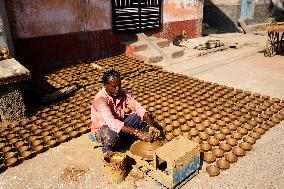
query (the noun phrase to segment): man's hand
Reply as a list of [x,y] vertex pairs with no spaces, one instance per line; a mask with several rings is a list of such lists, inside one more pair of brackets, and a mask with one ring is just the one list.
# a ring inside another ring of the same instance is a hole
[[152,136],[154,140],[155,139],[158,138],[160,135],[160,130],[158,130],[158,129],[154,127],[150,127],[148,133],[148,134]]

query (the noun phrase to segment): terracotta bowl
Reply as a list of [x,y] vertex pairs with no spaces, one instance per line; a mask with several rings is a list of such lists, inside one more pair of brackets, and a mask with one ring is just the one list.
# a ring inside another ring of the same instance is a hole
[[233,152],[236,156],[241,157],[245,155],[245,150],[240,147],[234,147],[232,151],[233,151]]
[[206,169],[207,173],[212,177],[217,176],[220,174],[220,170],[217,166],[213,165],[209,165]]
[[197,136],[190,139],[193,140],[191,141],[201,144],[202,142],[202,140]]
[[172,132],[173,136],[177,137],[178,136],[182,134],[182,132],[178,127],[176,130],[175,128]]
[[208,135],[213,136],[215,134],[215,130],[214,130],[210,128],[206,128],[205,131]]
[[229,168],[230,167],[230,163],[226,160],[224,159],[220,159],[216,161],[216,164],[221,170],[225,170]]
[[225,127],[224,127],[220,129],[220,132],[226,135],[231,134],[231,130]]
[[210,152],[206,152],[208,153],[204,153],[204,161],[208,163],[211,163],[215,161],[216,160],[216,156],[212,153]]
[[166,140],[170,141],[171,140],[174,138],[172,134],[166,134],[165,136]]
[[57,143],[57,141],[53,139],[50,140],[49,139],[46,143],[46,145],[49,149],[50,148],[54,147]]
[[242,125],[242,129],[243,128],[249,131],[253,129],[255,127],[251,125],[246,123],[247,124]]
[[18,158],[14,157],[7,159],[5,161],[7,167],[11,167],[15,166],[18,162]]
[[196,128],[199,132],[201,132],[205,130],[205,127],[202,125],[197,125]]
[[237,161],[238,159],[238,157],[233,153],[227,153],[225,156],[225,158],[228,162],[233,163]]
[[222,133],[216,133],[214,134],[215,138],[216,138],[220,141],[222,141],[226,139],[226,135]]
[[261,128],[254,128],[254,131],[261,134],[261,135],[265,133],[267,131],[265,129]]
[[236,125],[232,124],[228,125],[228,127],[231,131],[235,131],[238,127]]
[[256,139],[259,139],[261,136],[261,134],[257,132],[252,132],[248,135]]
[[165,126],[165,131],[167,132],[171,132],[173,129],[174,128],[170,125],[166,125],[168,126]]
[[240,133],[240,134],[245,135],[248,133],[248,130],[244,128],[240,127],[236,130]]
[[218,131],[220,128],[220,126],[216,124],[212,124],[211,126],[210,124],[210,128],[216,131]]
[[197,129],[193,128],[189,130],[189,134],[194,137],[195,135],[196,137],[199,133]]
[[234,134],[233,132],[231,136],[236,139],[238,139],[238,140],[242,138],[244,136],[242,134],[238,132],[234,132]]
[[31,151],[25,151],[21,153],[20,156],[25,160],[29,159],[33,154]]

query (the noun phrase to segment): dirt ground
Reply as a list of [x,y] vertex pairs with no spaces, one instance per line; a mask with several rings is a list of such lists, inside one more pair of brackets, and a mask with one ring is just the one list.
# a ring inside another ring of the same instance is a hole
[[[10,168],[4,172],[0,174],[0,188],[108,188],[125,188],[129,189],[136,188],[150,188],[157,189],[163,187],[151,179],[147,178],[136,180],[130,177],[120,184],[108,184],[104,169],[103,158],[100,148],[93,149],[93,144],[89,142],[86,134],[53,148],[30,159],[15,167]],[[265,189],[270,188],[284,188],[284,121],[277,125],[262,136],[248,153],[231,166],[229,170],[223,171],[218,177],[209,177],[205,170],[205,163],[200,173],[181,188],[229,188],[233,189],[240,188],[261,188]],[[209,62],[213,60],[215,56],[221,57],[226,60],[226,64],[220,64],[197,73],[184,72],[184,69],[177,70],[171,65],[165,65],[165,69],[193,76],[203,80],[215,82],[229,86],[284,99],[284,56],[277,55],[271,58],[265,58],[262,53],[258,53],[260,47],[255,47],[255,53],[249,53],[239,59],[231,58],[232,54],[228,52],[220,52],[203,57],[203,62]],[[185,60],[178,63],[178,66],[186,68],[191,62]],[[244,49],[239,49],[239,51],[244,51]]]

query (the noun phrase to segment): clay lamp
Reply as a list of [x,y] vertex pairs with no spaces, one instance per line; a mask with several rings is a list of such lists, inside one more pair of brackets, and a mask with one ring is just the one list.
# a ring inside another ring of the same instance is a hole
[[200,144],[200,147],[202,151],[206,152],[210,150],[211,150],[212,147],[211,146],[209,143],[204,143]]
[[233,132],[231,136],[234,138],[239,140],[239,138],[240,140],[243,136],[244,135],[238,132]]
[[216,157],[213,153],[207,152],[208,153],[204,153],[204,161],[208,163],[211,163],[215,161],[216,159]]
[[232,114],[229,114],[228,116],[231,121],[233,121],[237,119],[237,116]]
[[240,147],[234,147],[232,151],[233,151],[233,152],[236,156],[241,157],[245,155],[245,150]]
[[11,138],[10,140],[9,138],[9,143],[12,144],[16,143],[19,139],[20,138]]
[[278,113],[274,116],[280,120],[283,120],[284,118],[284,114]]
[[180,128],[182,132],[186,132],[189,131],[190,127],[188,125],[184,124],[185,125],[181,125]]
[[215,130],[214,130],[210,128],[206,128],[205,131],[207,134],[211,136],[215,134]]
[[225,156],[225,158],[229,163],[233,163],[237,161],[238,159],[238,158],[235,154],[231,153],[227,153]]
[[[219,114],[214,114],[213,117],[218,120],[221,121],[219,120],[223,117]],[[218,121],[217,120],[217,122],[218,122]]]
[[37,135],[41,133],[42,131],[42,129],[37,129],[32,132],[36,135]]
[[29,135],[28,140],[31,142],[37,139],[39,137],[37,136],[30,136]]
[[224,156],[224,151],[222,149],[218,148],[214,148],[211,150],[214,155],[218,158],[220,158]]
[[182,134],[181,130],[178,128],[176,130],[175,128],[172,132],[173,136],[177,137],[178,136]]
[[179,117],[175,114],[174,114],[170,116],[171,120],[177,120],[178,118]]
[[163,107],[160,109],[164,112],[167,112],[169,109],[169,107]]
[[193,117],[189,114],[187,114],[183,117],[187,120],[191,120],[192,118]]
[[243,126],[242,124],[242,128],[246,129],[248,131],[252,130],[254,127],[252,125],[248,124],[244,124]]
[[226,135],[231,134],[231,130],[229,128],[223,127],[224,128],[220,128],[220,132]]
[[209,135],[207,133],[203,132],[199,132],[199,135],[198,135],[201,140],[206,141],[209,137]]
[[172,122],[173,121],[169,118],[165,118],[164,121],[165,124],[171,124]]
[[232,148],[233,147],[229,144],[225,143],[221,143],[220,146],[221,149],[226,152],[230,151]]
[[18,150],[21,154],[24,150],[25,151],[29,149],[29,146],[25,145],[18,147]]
[[62,136],[64,132],[62,131],[56,131],[54,134],[55,137],[57,138],[61,136],[61,134]]
[[44,131],[40,133],[42,137],[43,136],[48,136],[50,134],[49,131]]
[[233,114],[237,116],[238,117],[239,117],[243,114],[239,111],[233,111]]
[[170,116],[170,113],[168,112],[164,112],[161,114],[165,117],[163,118],[168,117]]
[[220,126],[215,124],[211,124],[210,127],[212,129],[216,131],[218,131],[220,128]]
[[210,126],[210,122],[207,120],[206,120],[201,123],[203,127],[204,126],[206,128]]
[[[222,120],[224,123],[228,123],[232,120],[228,117],[223,117]],[[220,120],[219,119],[219,121],[220,121]],[[223,126],[224,126],[224,125],[223,124]]]
[[265,129],[261,128],[255,128],[254,131],[261,134],[261,135],[265,133],[267,131]]
[[212,123],[214,123],[218,120],[217,119],[213,117],[209,117],[208,120],[209,121]]
[[57,140],[58,140],[58,142],[62,143],[68,140],[69,136],[68,138],[68,135],[63,135],[59,136]]
[[57,143],[57,141],[52,139],[50,141],[49,139],[46,143],[46,145],[49,149],[50,148],[54,147]]
[[190,139],[193,140],[191,141],[201,144],[202,142],[202,140],[197,136]]
[[280,123],[281,120],[280,119],[276,117],[271,117],[273,118],[269,119],[277,124]]
[[196,129],[201,132],[205,130],[205,127],[202,125],[198,125],[197,124]]
[[243,135],[246,135],[248,132],[248,130],[244,128],[240,127],[236,130]]
[[265,120],[262,118],[258,117],[254,119],[259,123],[261,123]]
[[271,128],[275,126],[277,124],[273,121],[270,120],[266,121],[266,124],[270,126]]
[[195,111],[193,111],[189,114],[193,117],[197,117],[198,115],[199,114]]
[[206,169],[207,173],[212,177],[217,176],[220,174],[220,170],[217,166],[213,165],[209,165]]
[[44,146],[43,145],[40,145],[33,147],[33,151],[37,154],[41,153],[44,149]]
[[173,135],[168,133],[168,134],[165,135],[166,140],[169,141],[173,139]]
[[43,141],[41,140],[34,140],[31,142],[32,146],[37,146],[43,143]]
[[43,137],[43,141],[46,142],[52,139],[53,137],[48,135]]
[[226,142],[232,146],[236,146],[238,142],[238,140],[234,138],[228,138],[227,137]]
[[226,160],[224,159],[220,159],[216,161],[216,164],[221,170],[225,170],[229,168],[230,167],[230,163]]
[[254,127],[256,126],[258,122],[255,120],[250,120],[248,123]]
[[13,167],[14,166],[18,163],[18,159],[15,157],[11,157],[13,158],[6,159],[5,162],[7,167]]
[[212,145],[212,146],[216,146],[219,145],[219,140],[213,137],[208,139],[208,143]]
[[252,145],[250,143],[246,142],[242,142],[240,145],[241,148],[247,151],[251,150],[252,149]]
[[[159,121],[163,120],[164,118],[164,116],[162,115],[157,115],[155,118]],[[71,128],[71,130],[72,130],[72,129]]]
[[171,125],[167,125],[165,128],[166,133],[167,132],[170,132],[174,129],[173,128]]
[[220,120],[217,121],[217,125],[218,125],[222,127],[226,125],[226,123],[224,121]]
[[4,156],[5,156],[6,160],[7,159],[14,157],[18,155],[18,153],[13,151],[10,151],[6,152]]
[[268,130],[271,128],[269,125],[265,124],[261,124],[260,127],[261,128],[267,131]]
[[199,117],[194,117],[193,120],[195,123],[201,123],[202,121],[203,120]]
[[261,136],[261,134],[256,132],[252,132],[248,135],[256,139],[259,139]]
[[9,140],[17,136],[16,134],[12,133],[11,133],[7,135],[7,139]]
[[189,134],[194,137],[195,135],[196,137],[199,133],[197,129],[193,128],[189,130]]
[[[25,142],[23,141],[18,141],[14,143],[14,146],[18,148],[19,147],[25,144]],[[1,149],[1,145],[0,147]]]
[[33,154],[31,151],[24,151],[19,155],[25,160],[26,160],[30,158]]
[[192,128],[195,128],[196,125],[195,122],[191,121],[187,121],[187,125]]
[[178,128],[180,125],[181,124],[177,121],[173,121],[171,125],[175,128]]
[[70,131],[68,135],[69,135],[70,138],[74,138],[78,136],[79,134],[79,132],[75,130],[71,131]]
[[216,138],[220,141],[222,141],[226,139],[226,135],[222,133],[216,133],[214,134],[215,138]]
[[182,117],[181,116],[178,120],[179,123],[182,124],[186,123],[186,119]]
[[210,116],[214,115],[213,114],[213,112],[211,111],[205,111],[205,115]]
[[251,144],[255,144],[256,140],[255,138],[249,136],[245,136],[244,139],[244,141],[250,143]]

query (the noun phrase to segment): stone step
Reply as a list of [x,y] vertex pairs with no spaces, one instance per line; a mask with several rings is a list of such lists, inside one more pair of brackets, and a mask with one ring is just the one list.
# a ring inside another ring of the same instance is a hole
[[170,46],[170,43],[168,39],[159,38],[155,37],[149,37],[152,41],[156,43],[160,48],[164,48]]
[[169,46],[162,49],[163,51],[171,56],[171,58],[174,58],[172,59],[182,57],[184,55],[184,51],[185,51],[183,47],[173,46],[175,45],[171,44]]
[[145,62],[150,63],[157,63],[162,61],[163,59],[163,58],[161,54],[151,49],[146,49],[148,50],[140,51],[133,53],[133,57]]
[[148,48],[147,44],[143,42],[139,41],[124,41],[120,43],[125,46],[125,53],[126,55],[130,55],[134,53],[135,52],[147,50]]

